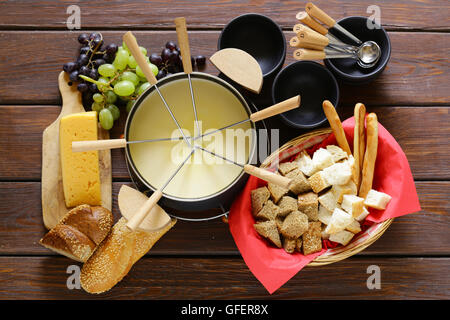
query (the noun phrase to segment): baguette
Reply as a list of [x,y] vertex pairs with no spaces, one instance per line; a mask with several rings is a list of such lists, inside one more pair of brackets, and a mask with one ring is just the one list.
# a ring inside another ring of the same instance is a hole
[[80,277],[82,286],[84,290],[90,293],[101,293],[109,290],[119,282],[130,270],[133,265],[144,255],[149,251],[152,247],[165,233],[171,229],[176,222],[176,219],[172,219],[170,223],[163,228],[152,232],[148,232],[139,230],[133,231],[126,227],[127,221],[125,218],[121,218],[114,226],[107,238],[97,248],[93,254],[83,266]]
[[362,198],[366,198],[367,194],[372,188],[375,164],[377,155],[378,145],[378,124],[377,117],[375,113],[370,113],[367,117],[367,142],[362,171],[361,185],[360,187],[358,196]]
[[355,161],[353,168],[353,173],[354,181],[359,189],[361,177],[361,169],[363,165],[364,154],[365,150],[365,133],[364,126],[366,109],[363,103],[356,103],[354,111],[354,118],[355,122],[354,133],[353,154]]
[[323,103],[323,109],[335,136],[339,147],[345,151],[349,155],[351,155],[351,151],[343,129],[342,124],[333,104],[330,101],[326,100]]
[[69,211],[54,228],[53,228],[38,242],[45,247],[58,253],[80,262],[85,262],[94,251],[97,245],[99,245],[108,234],[113,224],[113,217],[110,211],[102,207],[97,206],[93,207],[86,205],[80,205]]

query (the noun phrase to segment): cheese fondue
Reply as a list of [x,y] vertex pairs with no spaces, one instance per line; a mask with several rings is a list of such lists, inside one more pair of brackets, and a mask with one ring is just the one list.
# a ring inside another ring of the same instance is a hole
[[[242,168],[197,149],[189,160],[172,180],[164,190],[165,194],[181,198],[202,198],[216,193],[230,185],[242,172]],[[192,84],[200,126],[203,133],[229,125],[248,118],[248,114],[238,98],[229,90],[214,82],[199,78],[192,78]],[[129,144],[130,155],[137,170],[146,181],[155,188],[161,188],[188,155],[191,149],[183,139],[176,141],[169,141]],[[156,91],[152,91],[145,99],[136,111],[130,123],[128,141],[138,140],[177,137],[182,136]],[[248,160],[250,148],[253,142],[250,121],[221,132],[193,141],[189,138],[190,142],[240,163],[245,164]],[[195,128],[194,115],[188,80],[185,78],[171,81],[159,87],[159,89],[187,137],[193,137]]]

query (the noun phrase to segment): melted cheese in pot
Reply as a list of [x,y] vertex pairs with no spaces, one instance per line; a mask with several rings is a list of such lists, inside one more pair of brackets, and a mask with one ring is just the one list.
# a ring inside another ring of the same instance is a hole
[[[163,193],[181,198],[199,198],[208,196],[216,193],[230,185],[242,172],[242,168],[197,149],[187,162],[164,190]],[[192,82],[198,117],[203,133],[229,125],[248,118],[248,114],[237,97],[227,89],[213,82],[193,77]],[[161,188],[187,156],[191,150],[184,140],[129,144],[131,158],[141,176],[151,185],[156,188]],[[181,134],[162,101],[157,92],[153,91],[143,102],[135,114],[130,125],[128,140],[137,140],[180,137]],[[203,141],[197,139],[194,143],[244,165],[248,161],[250,147],[253,140],[250,121],[221,132],[205,137]],[[193,109],[188,80],[184,79],[179,79],[158,87],[187,137],[193,136],[195,126]]]

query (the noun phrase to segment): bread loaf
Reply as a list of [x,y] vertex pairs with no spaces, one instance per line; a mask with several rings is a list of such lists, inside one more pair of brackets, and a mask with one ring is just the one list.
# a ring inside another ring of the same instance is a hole
[[148,252],[151,248],[167,231],[171,229],[176,222],[173,218],[168,225],[158,231],[148,232],[139,230],[133,231],[126,226],[127,220],[122,217],[113,227],[112,231],[108,236],[97,248],[93,254],[83,266],[81,273],[81,285],[86,292],[93,293],[101,293],[109,290],[119,282],[130,270],[133,265],[144,255]]
[[49,231],[40,241],[40,244],[49,249],[66,256],[76,261],[85,262],[110,231],[113,224],[113,217],[110,211],[102,207],[97,206],[93,207],[86,205],[81,205],[69,211],[54,228]]

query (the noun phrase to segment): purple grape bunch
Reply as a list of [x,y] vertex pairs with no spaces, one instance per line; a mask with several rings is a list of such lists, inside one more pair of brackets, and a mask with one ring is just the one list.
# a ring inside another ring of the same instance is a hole
[[[159,71],[156,77],[158,80],[163,78],[174,73],[183,72],[182,58],[180,53],[180,49],[174,41],[168,41],[165,45],[160,54],[153,53],[150,57],[150,62],[158,67]],[[191,62],[194,69],[196,66],[198,70],[203,69],[206,64],[206,57],[202,55],[195,56],[191,56]]]
[[94,94],[99,92],[96,84],[88,82],[80,78],[80,74],[96,80],[99,78],[98,68],[102,65],[108,63],[112,63],[118,50],[118,46],[113,43],[104,46],[104,42],[102,34],[98,32],[94,32],[90,34],[83,33],[78,36],[78,41],[81,45],[77,59],[73,62],[68,62],[63,65],[63,70],[69,74],[69,78],[73,85],[77,84],[77,88],[82,94],[83,100],[83,104],[89,106],[92,104]]

